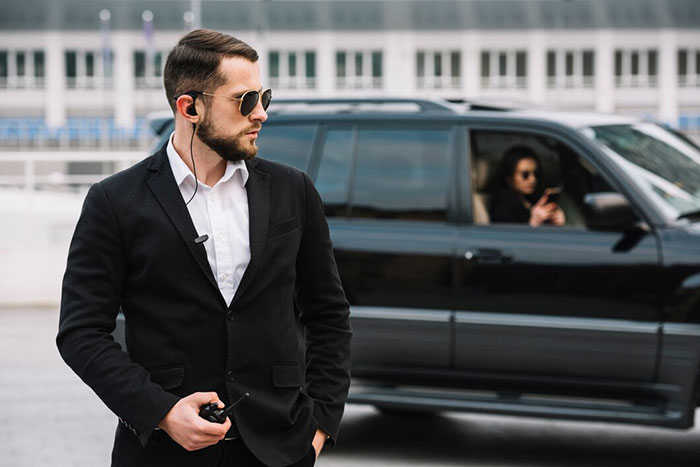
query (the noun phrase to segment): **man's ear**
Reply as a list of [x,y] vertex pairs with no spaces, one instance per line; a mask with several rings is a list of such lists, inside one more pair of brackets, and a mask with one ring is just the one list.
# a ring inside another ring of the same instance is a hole
[[178,112],[190,122],[196,124],[198,115],[196,108],[196,100],[197,94],[193,92],[188,92],[181,95],[177,98],[176,105]]

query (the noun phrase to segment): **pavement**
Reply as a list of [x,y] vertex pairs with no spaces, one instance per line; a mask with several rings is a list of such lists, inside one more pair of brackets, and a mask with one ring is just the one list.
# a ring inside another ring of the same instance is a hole
[[[317,467],[479,466],[580,467],[623,467],[627,466],[700,467],[700,429],[677,430],[598,423],[589,423],[456,413],[414,415],[382,414],[368,406],[352,405],[347,407],[341,429],[339,446],[321,455]],[[112,440],[117,420],[98,398],[61,360],[54,343],[59,313],[55,308],[21,309],[0,308],[0,467],[51,467],[109,466]],[[700,422],[700,411],[695,418]]]

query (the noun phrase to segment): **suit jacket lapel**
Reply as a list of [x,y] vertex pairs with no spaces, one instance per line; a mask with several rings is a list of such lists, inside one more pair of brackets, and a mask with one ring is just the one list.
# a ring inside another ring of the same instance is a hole
[[237,301],[251,282],[261,262],[267,235],[270,213],[270,182],[268,174],[255,168],[258,160],[246,161],[250,173],[246,186],[249,210],[249,237],[251,257],[249,263],[233,298],[232,305]]
[[207,277],[216,290],[217,294],[223,302],[219,289],[208,261],[205,246],[201,243],[197,244],[193,241],[198,235],[174,178],[167,157],[165,146],[153,158],[148,168],[155,173],[148,181],[149,187],[168,216],[180,234],[188,249],[195,259],[202,271]]

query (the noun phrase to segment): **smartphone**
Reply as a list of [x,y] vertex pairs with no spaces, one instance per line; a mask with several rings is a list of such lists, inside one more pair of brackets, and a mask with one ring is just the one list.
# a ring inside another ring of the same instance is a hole
[[553,187],[555,188],[549,188],[546,192],[548,196],[547,204],[552,203],[557,203],[562,190],[558,187]]

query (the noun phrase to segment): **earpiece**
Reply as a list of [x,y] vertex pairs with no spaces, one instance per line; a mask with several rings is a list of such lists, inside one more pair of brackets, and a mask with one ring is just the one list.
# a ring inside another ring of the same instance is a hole
[[193,103],[187,108],[186,113],[191,116],[196,116],[197,114],[196,108],[195,106],[195,102],[197,95],[197,93],[191,91],[184,94],[192,97]]

